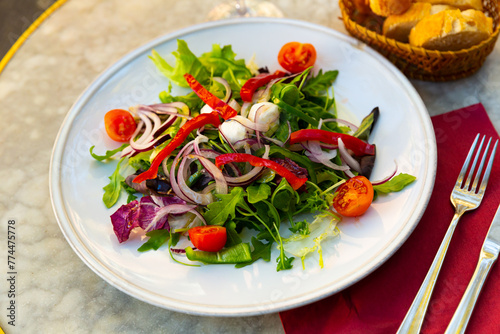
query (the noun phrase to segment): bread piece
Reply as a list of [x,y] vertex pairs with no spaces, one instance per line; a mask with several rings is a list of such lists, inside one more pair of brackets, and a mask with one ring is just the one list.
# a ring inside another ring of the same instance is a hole
[[462,10],[473,9],[475,9],[481,11],[483,10],[483,7],[482,0],[418,0],[416,1],[423,2],[434,4],[439,4],[450,5]]
[[492,19],[486,16],[483,12],[475,10],[467,10],[462,12],[457,9],[455,10],[445,10],[433,15],[424,18],[410,31],[409,41],[411,45],[432,50],[449,51],[454,51],[468,48],[485,40],[492,34]]
[[383,34],[388,37],[403,42],[407,43],[409,39],[409,35],[412,28],[422,19],[427,16],[432,15],[444,10],[455,9],[453,6],[445,5],[432,5],[429,3],[421,2],[417,2],[412,4],[410,8],[404,13],[400,15],[391,15],[385,19],[383,27]]
[[432,5],[430,15],[432,15],[440,12],[444,10],[455,9],[457,9],[458,8],[450,5],[437,4],[439,5]]
[[369,0],[371,10],[376,14],[380,16],[386,17],[390,15],[396,14],[397,15],[402,14],[409,9],[412,3],[412,0]]
[[388,37],[403,42],[408,42],[409,34],[412,28],[422,19],[426,16],[430,15],[432,5],[428,3],[413,3],[409,9],[404,13],[400,15],[392,15],[388,16],[384,22],[383,27],[383,34]]

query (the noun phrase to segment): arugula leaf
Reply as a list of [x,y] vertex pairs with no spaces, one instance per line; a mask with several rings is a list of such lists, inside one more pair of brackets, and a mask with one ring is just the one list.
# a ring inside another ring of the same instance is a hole
[[287,113],[289,113],[298,118],[306,122],[315,127],[317,127],[319,123],[319,121],[305,112],[298,106],[295,107],[290,105],[284,101],[279,98],[275,97],[272,102],[277,105]]
[[293,233],[305,236],[310,234],[311,233],[310,229],[309,224],[306,220],[302,220],[304,221],[295,222],[292,227],[289,228],[289,230]]
[[315,77],[313,76],[309,78],[302,89],[303,93],[309,96],[318,96],[325,95],[329,89],[330,89],[337,77],[339,72],[336,70],[326,71],[324,74],[321,68]]
[[122,187],[126,192],[128,195],[127,199],[127,203],[129,203],[138,198],[136,197],[137,191],[133,188],[131,187],[124,181],[121,182]]
[[207,83],[210,77],[210,73],[203,65],[197,57],[191,51],[188,47],[187,43],[183,40],[178,39],[177,42],[178,50],[171,53],[176,57],[175,67],[172,66],[165,60],[154,49],[150,57],[156,66],[160,71],[163,74],[179,86],[184,87],[189,87],[184,77],[184,74],[189,73],[195,77],[200,83]]
[[204,215],[208,225],[223,225],[229,217],[235,218],[236,216],[235,212],[236,206],[242,202],[246,205],[244,202],[244,197],[245,191],[240,187],[234,187],[229,194],[216,194],[215,196],[221,200],[212,203],[207,206],[207,210]]
[[99,161],[103,161],[104,160],[109,159],[117,153],[120,152],[130,144],[126,143],[125,143],[118,148],[114,150],[110,150],[106,151],[105,155],[98,155],[92,152],[95,147],[95,145],[91,147],[90,148],[90,153],[93,158]]
[[271,242],[266,243],[259,241],[256,237],[252,237],[251,241],[253,248],[251,252],[251,256],[252,260],[248,262],[236,264],[235,268],[241,268],[249,265],[260,259],[265,260],[263,261],[269,262],[271,257],[271,247],[273,243]]
[[116,168],[112,175],[109,177],[110,183],[103,188],[104,192],[103,197],[103,201],[107,208],[111,208],[117,201],[120,195],[122,187],[122,183],[125,179],[120,173],[120,167],[121,163],[124,159],[123,157],[118,163]]
[[292,269],[293,267],[292,261],[294,260],[294,257],[289,257],[283,254],[283,256],[281,256],[277,257],[277,271]]
[[328,194],[323,194],[321,190],[317,188],[309,187],[307,188],[307,192],[305,192],[300,195],[300,209],[295,212],[294,215],[304,212],[314,212],[326,210],[330,207],[331,202]]
[[286,180],[287,179],[283,178],[278,186],[275,190],[272,196],[271,201],[273,206],[279,210],[286,212],[294,212],[296,203],[299,198],[295,196],[296,193]]
[[298,87],[300,91],[304,85],[305,84],[312,69],[312,66],[311,66],[298,75],[294,77],[290,83],[293,84],[297,85],[297,87]]
[[374,190],[379,194],[385,194],[393,192],[399,192],[407,186],[416,180],[416,177],[405,173],[402,173],[395,176],[388,181],[382,184],[373,186]]
[[267,199],[271,194],[271,188],[268,184],[264,183],[260,183],[259,185],[253,185],[246,188],[247,192],[248,202],[252,204],[259,202],[259,201]]
[[225,225],[227,233],[227,240],[225,246],[225,247],[229,247],[233,246],[242,242],[242,240],[236,230],[236,223],[233,221],[231,221],[225,224]]
[[162,230],[154,230],[146,233],[146,234],[149,238],[142,246],[138,248],[139,253],[140,252],[144,252],[152,249],[154,250],[158,250],[170,237],[170,231],[169,231],[165,229],[160,229]]
[[286,103],[292,106],[296,106],[301,98],[303,98],[303,95],[297,87],[293,84],[289,84],[277,83],[272,86],[272,96],[278,98],[282,100]]
[[[338,75],[338,71],[328,71],[324,73],[321,69],[317,75],[309,78],[302,89],[302,92],[306,97],[300,101],[301,108],[310,115],[317,115],[314,117],[318,119],[323,118],[329,118],[336,117],[335,102],[334,98],[330,97],[328,93],[332,86]],[[332,131],[338,131],[338,129],[335,122],[331,122],[324,125]]]

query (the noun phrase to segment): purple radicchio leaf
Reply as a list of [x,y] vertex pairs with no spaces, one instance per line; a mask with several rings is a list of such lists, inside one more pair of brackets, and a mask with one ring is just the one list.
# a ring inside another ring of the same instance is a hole
[[[163,207],[168,205],[175,204],[185,204],[185,201],[177,197],[172,196],[158,197],[146,196],[141,198],[140,204],[139,225],[142,229],[146,229],[156,216],[158,211]],[[159,220],[154,229],[165,229],[169,230],[168,220],[168,216],[164,216]]]
[[[115,213],[111,215],[111,219],[114,231],[120,243],[128,240],[131,232],[134,228],[139,227],[146,230],[151,223],[158,215],[158,211],[162,208],[166,206],[177,204],[185,205],[186,201],[174,196],[164,196],[160,197],[154,196],[143,196],[140,201],[136,200],[121,206]],[[165,229],[169,230],[168,215],[164,215],[154,224],[150,228],[150,230]],[[188,211],[189,207],[185,210]]]
[[127,204],[120,207],[115,213],[111,215],[111,220],[113,227],[114,232],[117,237],[119,242],[121,243],[125,241],[129,238],[131,230],[140,225],[138,219],[140,212],[140,206],[138,201],[134,200]]

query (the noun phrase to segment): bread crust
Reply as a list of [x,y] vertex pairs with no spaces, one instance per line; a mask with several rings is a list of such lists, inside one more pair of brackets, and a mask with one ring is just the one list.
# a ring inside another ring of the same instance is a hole
[[445,10],[433,15],[428,16],[419,21],[410,32],[409,42],[412,46],[421,47],[432,50],[447,51],[455,51],[468,48],[485,40],[492,34],[492,19],[486,16],[483,12],[475,10],[467,10],[462,12],[457,9],[455,10]]
[[412,4],[410,8],[404,13],[399,15],[392,15],[388,16],[384,22],[383,27],[383,34],[389,38],[392,38],[401,42],[408,42],[409,36],[411,30],[420,20],[429,15],[430,15],[431,11],[432,5],[428,3],[418,2]]
[[400,15],[391,15],[384,20],[383,29],[383,34],[388,37],[406,43],[409,41],[409,35],[412,28],[421,20],[425,17],[435,14],[444,10],[452,9],[456,9],[455,7],[448,5],[432,5],[426,2],[414,2],[406,12]]
[[480,11],[483,11],[483,7],[482,0],[416,0],[419,2],[425,2],[433,4],[440,4],[449,5],[457,8],[462,10],[473,9]]
[[370,0],[370,7],[372,11],[376,14],[380,16],[386,17],[394,14],[398,15],[402,14],[409,9],[412,3],[412,0]]

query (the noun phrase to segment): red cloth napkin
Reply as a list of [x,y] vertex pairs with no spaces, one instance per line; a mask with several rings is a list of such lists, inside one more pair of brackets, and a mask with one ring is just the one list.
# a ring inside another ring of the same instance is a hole
[[[435,186],[427,208],[420,222],[410,237],[389,260],[369,276],[343,291],[315,303],[279,313],[285,333],[364,333],[396,333],[430,266],[454,214],[454,210],[449,198],[464,160],[476,134],[480,133],[497,139],[498,135],[481,104],[477,104],[432,118],[437,141],[438,161]],[[443,333],[452,317],[478,262],[479,254],[485,237],[500,201],[500,160],[496,158],[483,202],[478,209],[465,213],[458,224],[439,275],[421,333]],[[492,269],[477,303],[467,329],[467,333],[500,333],[500,264],[496,264]]]

